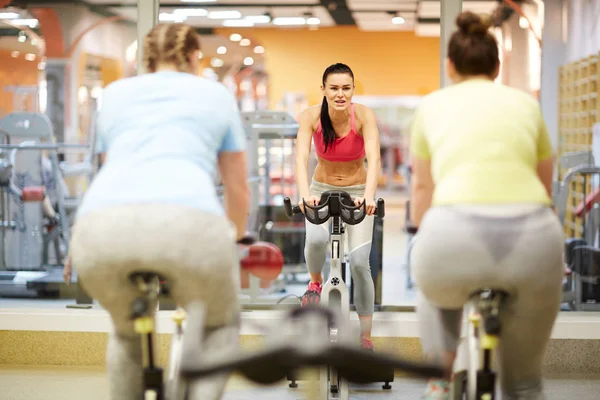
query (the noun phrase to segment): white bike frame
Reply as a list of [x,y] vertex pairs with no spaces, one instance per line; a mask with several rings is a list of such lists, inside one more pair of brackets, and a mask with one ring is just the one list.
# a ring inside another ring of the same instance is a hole
[[[331,257],[330,258],[330,272],[329,277],[322,288],[320,300],[320,304],[332,310],[341,318],[345,321],[349,321],[350,309],[349,289],[343,277],[343,269],[346,267],[342,261],[344,258],[344,241],[345,225],[339,216],[332,217],[331,227],[330,242]],[[322,368],[320,372],[320,378],[321,398],[328,399],[349,400],[349,386],[347,381],[339,377],[336,371],[332,368]],[[337,327],[331,327],[329,332],[331,342],[338,341],[340,337],[340,333]],[[337,393],[331,393],[331,385],[337,386]]]

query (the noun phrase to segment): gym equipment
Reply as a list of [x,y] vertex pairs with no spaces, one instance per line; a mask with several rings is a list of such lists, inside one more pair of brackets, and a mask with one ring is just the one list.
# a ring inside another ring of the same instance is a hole
[[455,372],[450,391],[450,400],[495,400],[497,374],[492,368],[492,358],[498,346],[502,329],[500,315],[508,295],[505,291],[486,288],[477,291],[470,296],[470,301],[467,308],[468,312],[468,327],[466,335],[467,364],[466,369]]
[[[600,167],[592,166],[584,164],[570,168],[565,175],[561,183],[555,186],[555,203],[560,221],[565,225],[569,223],[576,236],[565,239],[564,258],[565,265],[571,270],[571,274],[567,277],[564,288],[563,300],[572,311],[600,311],[600,249],[598,243],[600,236],[600,208],[597,204],[598,200],[597,189],[588,190],[600,176]],[[574,181],[583,178],[583,192],[578,199],[571,189]],[[573,204],[569,211],[567,202],[570,196],[579,201]],[[582,218],[581,231],[577,232],[575,218]],[[567,221],[567,214],[570,214],[571,221]]]
[[[196,303],[189,307],[186,332],[193,332],[183,336],[181,363],[179,369],[181,380],[189,382],[199,379],[209,379],[213,374],[238,372],[250,380],[261,385],[269,385],[283,380],[293,372],[306,370],[307,382],[307,400],[317,400],[328,397],[318,386],[318,374],[314,369],[330,366],[336,370],[344,381],[361,384],[365,375],[398,371],[423,379],[444,377],[444,369],[435,363],[413,362],[389,355],[379,354],[362,350],[353,344],[345,318],[329,308],[316,306],[294,309],[285,313],[282,320],[276,321],[266,332],[264,349],[248,353],[227,354],[219,359],[209,362],[203,360],[202,338],[197,332],[202,332],[204,312],[201,304]],[[332,341],[326,331],[332,326],[341,327],[339,341]]]
[[[183,309],[179,308],[174,311],[172,318],[176,325],[176,330],[172,336],[171,351],[165,380],[163,368],[159,367],[155,359],[155,348],[154,344],[155,328],[155,310],[160,298],[169,297],[170,293],[167,279],[159,274],[147,271],[136,271],[129,276],[129,280],[138,290],[139,296],[135,298],[131,305],[131,320],[133,321],[135,332],[142,336],[144,400],[185,399],[187,387],[185,382],[180,382],[178,375],[182,356],[182,341],[184,337],[184,329],[183,324],[186,318],[186,313]],[[256,242],[252,236],[247,236],[238,241],[238,245],[250,246],[246,249],[240,249],[239,253],[241,268],[252,269],[260,269],[264,267],[282,269],[282,255],[277,247],[263,242]],[[203,331],[204,327],[202,323],[197,328],[198,336]]]
[[[52,124],[46,115],[22,112],[9,114],[0,119],[0,133],[4,139],[0,147],[0,227],[2,235],[0,249],[0,294],[7,296],[55,295],[60,292],[63,284],[62,271],[62,256],[68,252],[69,236],[69,225],[67,221],[63,189],[60,184],[55,184],[56,204],[59,219],[53,221],[45,220],[43,214],[43,203],[50,190],[43,175],[42,164],[42,151],[47,153],[51,170],[50,180],[57,183],[59,179],[58,149],[68,148],[75,149],[87,149],[88,146],[59,144],[55,144]],[[53,250],[49,245],[54,244]]]
[[[319,303],[334,311],[344,322],[349,320],[350,307],[349,292],[345,278],[346,264],[342,259],[345,254],[343,248],[344,242],[345,224],[355,225],[363,221],[366,216],[365,201],[357,207],[350,195],[343,191],[326,191],[321,196],[319,206],[310,206],[303,201],[305,218],[311,223],[319,225],[331,221],[330,249],[331,253],[330,274],[323,286]],[[321,369],[320,376],[321,394],[327,399],[334,399],[347,400],[349,395],[348,381],[344,379],[337,367],[331,364],[328,368]],[[386,370],[377,369],[378,374],[373,371],[365,371],[364,376],[355,378],[365,383],[370,382],[385,382],[384,389],[392,389],[390,384],[395,378],[392,370]],[[302,212],[299,206],[292,206],[290,198],[286,196],[284,203],[286,214],[291,217]],[[343,334],[340,326],[332,323],[329,328],[329,337],[332,342],[338,341]],[[298,387],[296,382],[299,378],[295,371],[289,371],[287,377],[291,382],[289,386],[293,388]],[[384,200],[380,198],[377,202],[377,217],[383,218],[385,213],[384,206]]]
[[[304,226],[301,219],[290,223],[283,213],[282,204],[282,197],[294,195],[295,187],[293,175],[295,139],[297,135],[298,123],[289,113],[277,111],[256,111],[241,113],[249,145],[248,153],[249,175],[259,177],[261,185],[254,187],[252,193],[253,208],[256,212],[252,219],[252,230],[258,232],[260,240],[273,243],[283,251],[284,263],[280,281],[269,284],[270,289],[262,289],[260,278],[250,273],[249,287],[241,290],[244,296],[241,300],[244,305],[273,305],[283,300],[277,296],[268,296],[279,288],[284,290],[288,281],[287,277],[306,272],[303,261],[304,233]],[[261,281],[268,283],[266,279]]]

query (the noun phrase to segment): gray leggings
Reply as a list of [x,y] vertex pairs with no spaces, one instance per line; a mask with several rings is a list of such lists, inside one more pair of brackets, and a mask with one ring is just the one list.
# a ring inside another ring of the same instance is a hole
[[[169,280],[172,297],[177,304],[184,307],[194,301],[202,301],[206,307],[206,327],[203,344],[203,357],[208,360],[237,350],[239,318],[238,294],[239,278],[236,262],[235,232],[226,218],[183,206],[156,204],[138,204],[107,208],[86,214],[75,223],[70,250],[73,264],[84,289],[110,313],[114,328],[109,340],[106,358],[111,400],[142,399],[142,343],[130,320],[131,304],[138,292],[128,280],[128,275],[137,270],[158,272]],[[220,376],[195,385],[191,390],[191,399],[220,400],[228,376]]]
[[[365,316],[373,315],[374,310],[374,286],[369,263],[373,230],[374,216],[367,216],[362,222],[356,225],[346,225],[346,233],[348,246],[344,248],[349,258],[351,275],[354,282],[354,303],[358,315]],[[329,249],[328,245],[330,228],[330,222],[320,225],[316,225],[306,221],[306,232],[305,257],[309,273],[321,273],[325,263],[327,253]],[[320,196],[324,192],[330,190],[341,190],[347,192],[353,199],[364,196],[365,185],[360,185],[341,187],[324,184],[313,180],[310,189],[311,195]]]
[[423,351],[429,356],[441,358],[444,352],[455,352],[459,341],[463,306],[472,292],[483,287],[491,287],[507,291],[511,295],[502,316],[503,331],[498,355],[503,399],[518,399],[537,400],[544,399],[542,384],[542,366],[547,344],[560,307],[563,275],[562,258],[562,228],[557,218],[550,208],[526,205],[520,206],[459,207],[434,207],[426,213],[414,242],[411,257],[415,281],[420,292],[417,307]]

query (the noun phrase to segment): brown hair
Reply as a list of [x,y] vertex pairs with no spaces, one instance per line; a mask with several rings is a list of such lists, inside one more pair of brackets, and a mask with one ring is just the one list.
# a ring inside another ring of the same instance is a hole
[[158,65],[162,63],[173,64],[179,72],[190,72],[190,58],[192,53],[196,50],[200,50],[200,38],[196,31],[188,25],[180,23],[164,24],[158,24],[146,35],[144,43],[144,50],[143,60],[144,66],[147,72],[156,72]]
[[458,15],[456,19],[456,24],[460,30],[453,33],[450,39],[448,47],[448,56],[458,73],[463,76],[483,75],[492,76],[498,67],[499,61],[498,43],[495,38],[488,30],[492,25],[492,19],[488,16],[481,16],[467,11]]

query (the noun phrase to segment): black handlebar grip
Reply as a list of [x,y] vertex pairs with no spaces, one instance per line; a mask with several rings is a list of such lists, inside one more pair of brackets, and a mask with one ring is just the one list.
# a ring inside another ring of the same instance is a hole
[[256,243],[256,238],[253,236],[249,234],[247,234],[237,241],[237,244],[246,245],[251,245],[255,243]]
[[284,202],[284,208],[286,216],[291,217],[293,216],[293,211],[290,198],[289,197],[285,197]]
[[384,218],[385,214],[385,206],[384,199],[380,198],[377,200],[377,204],[376,215],[378,218]]
[[418,233],[418,227],[417,227],[413,225],[407,225],[406,227],[406,231],[408,234],[415,235]]

